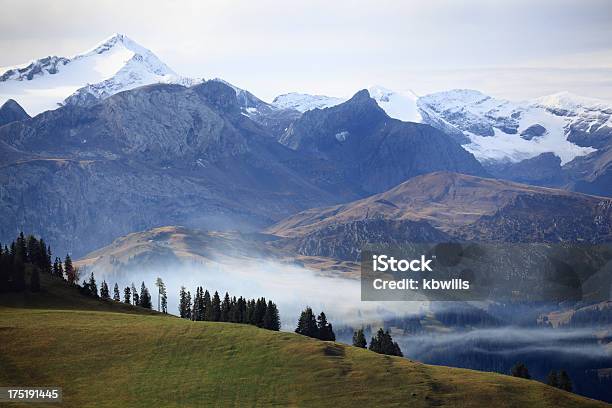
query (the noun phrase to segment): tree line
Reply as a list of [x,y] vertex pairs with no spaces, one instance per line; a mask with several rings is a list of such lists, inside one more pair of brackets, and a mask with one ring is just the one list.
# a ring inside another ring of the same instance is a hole
[[[7,292],[21,292],[27,290],[34,292],[40,291],[40,274],[44,273],[56,278],[64,280],[71,285],[78,286],[80,292],[84,295],[105,300],[111,300],[110,290],[106,281],[102,282],[99,289],[93,273],[79,285],[79,281],[81,273],[79,268],[75,267],[68,253],[63,260],[56,256],[52,263],[52,252],[50,246],[45,243],[44,239],[39,239],[32,235],[25,236],[23,232],[9,245],[0,246],[0,293]],[[133,283],[123,290],[123,303],[152,309],[151,295],[143,281],[139,293]],[[159,277],[155,284],[158,289],[158,310],[167,314],[167,297],[165,285]],[[113,289],[112,300],[119,302],[121,301],[119,286],[115,283]]]
[[[21,292],[28,289],[33,292],[40,291],[40,274],[45,273],[65,280],[74,285],[79,280],[79,269],[73,266],[70,256],[66,255],[63,261],[57,256],[52,263],[52,251],[42,238],[38,239],[32,235],[25,236],[23,232],[9,245],[0,246],[0,292]],[[29,275],[29,282],[25,280]]]
[[[111,301],[122,302],[120,289],[117,283],[114,284],[112,298],[107,282],[103,279],[98,292],[98,288],[93,271],[88,280],[82,282],[80,288],[81,294],[106,301]],[[143,280],[139,292],[133,283],[123,289],[123,303],[130,305],[137,306],[149,309],[153,309],[152,302],[152,297]],[[158,305],[157,310],[163,313],[167,313],[167,295],[165,285],[162,280],[158,277],[155,284],[158,288]]]
[[264,298],[253,299],[231,297],[227,291],[222,301],[217,291],[211,296],[209,290],[204,290],[202,286],[198,286],[192,299],[191,291],[187,291],[185,287],[181,287],[179,295],[179,314],[181,318],[189,319],[195,321],[206,321],[227,322],[247,324],[270,330],[280,331],[280,317],[277,305],[273,302]]

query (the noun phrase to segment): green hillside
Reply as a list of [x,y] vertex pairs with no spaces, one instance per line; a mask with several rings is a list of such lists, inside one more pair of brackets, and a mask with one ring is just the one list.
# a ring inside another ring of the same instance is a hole
[[64,407],[78,407],[273,406],[343,407],[428,406],[490,406],[545,407],[604,406],[604,404],[555,389],[537,382],[496,374],[426,365],[400,358],[380,355],[372,352],[331,342],[324,342],[289,333],[267,331],[250,326],[227,323],[194,322],[157,314],[109,302],[100,302],[81,297],[72,289],[45,277],[46,293],[0,295],[0,385],[62,386],[64,391]]

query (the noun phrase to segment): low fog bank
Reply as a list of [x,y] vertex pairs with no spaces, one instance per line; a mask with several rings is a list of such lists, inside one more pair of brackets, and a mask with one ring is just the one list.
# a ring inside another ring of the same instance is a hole
[[193,294],[197,286],[201,286],[212,294],[217,290],[222,298],[227,291],[231,296],[253,298],[264,297],[275,302],[279,308],[283,330],[294,330],[300,313],[306,306],[310,306],[317,313],[323,310],[335,327],[346,326],[360,326],[366,324],[380,324],[387,319],[419,313],[427,304],[423,302],[361,302],[360,280],[328,276],[304,268],[293,264],[285,264],[267,260],[255,261],[250,259],[242,261],[209,262],[205,264],[185,263],[173,266],[155,267],[110,275],[98,270],[93,270],[98,280],[105,279],[111,285],[118,282],[123,297],[123,288],[134,283],[139,290],[142,281],[148,287],[152,295],[153,305],[157,307],[157,290],[154,285],[156,278],[161,277],[167,287],[169,313],[178,314],[178,298],[180,287],[184,286]]
[[612,359],[612,353],[605,345],[612,341],[612,331],[604,331],[596,332],[592,329],[582,328],[524,328],[511,326],[498,328],[475,329],[463,331],[440,333],[432,333],[404,336],[398,336],[398,341],[403,345],[407,354],[421,356],[433,353],[437,350],[469,348],[484,354],[507,356],[529,354],[536,352],[542,352],[571,355],[580,358],[605,359]]

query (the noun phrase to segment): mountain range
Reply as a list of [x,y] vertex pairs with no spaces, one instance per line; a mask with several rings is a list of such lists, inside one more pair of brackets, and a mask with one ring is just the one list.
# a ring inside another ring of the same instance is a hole
[[[213,80],[189,87],[172,84],[155,84],[116,94],[94,105],[83,106],[70,104],[25,120],[13,122],[0,127],[2,197],[1,210],[7,217],[0,227],[0,237],[9,237],[19,230],[34,231],[48,237],[60,249],[82,254],[127,233],[156,226],[178,224],[194,227],[256,229],[308,208],[351,200],[384,190],[401,178],[444,169],[479,174],[483,172],[479,163],[448,136],[428,126],[404,123],[390,118],[363,92],[340,106],[300,117],[292,124],[296,130],[307,128],[322,114],[331,115],[324,123],[336,133],[343,131],[355,111],[376,117],[375,132],[366,134],[355,133],[346,145],[346,160],[338,159],[345,143],[330,135],[335,147],[317,150],[288,147],[277,141],[272,131],[245,115],[233,88],[219,81]],[[430,157],[418,165],[408,160],[385,160],[393,152],[426,152]],[[359,162],[362,149],[368,150],[367,161]]]
[[[475,91],[457,90],[422,96],[375,87],[359,91],[349,99],[291,93],[278,96],[271,104],[221,79],[204,80],[179,76],[147,49],[118,33],[89,51],[71,58],[47,57],[5,72],[0,76],[0,101],[7,99],[0,109],[0,210],[6,217],[0,227],[0,240],[5,241],[23,229],[47,237],[61,253],[84,254],[129,233],[167,225],[183,225],[190,228],[260,230],[279,222],[283,225],[313,208],[347,204],[378,194],[391,194],[398,185],[435,191],[453,181],[484,186],[471,191],[474,218],[469,227],[445,226],[442,211],[434,219],[405,217],[396,212],[389,220],[359,216],[332,232],[340,236],[367,237],[370,232],[400,240],[420,236],[435,239],[454,236],[509,240],[551,238],[550,225],[528,235],[534,219],[529,207],[545,208],[575,209],[589,220],[594,213],[605,217],[598,236],[607,236],[607,212],[597,213],[597,206],[606,199],[485,180],[492,177],[607,196],[612,195],[612,166],[610,126],[611,107],[602,102],[563,94],[522,103],[499,100]],[[564,223],[558,239],[582,239],[595,227]],[[508,197],[507,191],[527,189],[531,194]],[[456,212],[463,204],[453,201],[446,213]],[[350,259],[351,250],[327,255]],[[511,231],[510,225],[523,225],[524,232]],[[380,198],[401,208],[402,202]],[[478,210],[485,203],[491,203],[487,212]],[[331,231],[317,231],[320,240]],[[278,225],[273,232],[288,235]],[[387,208],[376,204],[373,213]]]
[[[495,98],[473,90],[452,90],[418,97],[413,92],[396,92],[380,86],[373,86],[368,89],[371,96],[389,116],[400,120],[427,124],[442,131],[453,138],[476,157],[491,175],[509,180],[544,186],[557,187],[593,194],[612,195],[612,104],[601,100],[582,97],[565,92],[521,102],[516,102]],[[310,97],[304,94],[285,94],[273,101],[278,107],[288,107],[304,112],[317,108],[334,106],[340,103],[343,99],[318,95]]]

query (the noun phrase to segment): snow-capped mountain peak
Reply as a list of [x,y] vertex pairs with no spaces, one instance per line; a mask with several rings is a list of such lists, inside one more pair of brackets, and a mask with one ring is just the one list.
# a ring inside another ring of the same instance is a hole
[[137,43],[127,36],[119,33],[115,33],[88,52],[76,56],[72,59],[74,60],[94,55],[100,55],[108,52],[112,52],[115,49],[122,48],[133,53],[132,59],[133,58],[139,61],[153,73],[159,75],[177,75],[174,71],[164,63],[154,54],[149,50]]
[[36,60],[31,63],[9,69],[0,75],[0,103],[11,98],[17,100],[30,114],[34,115],[46,110],[54,109],[65,103],[90,103],[118,92],[157,82],[189,84],[195,81],[178,75],[149,50],[122,34],[114,34],[86,52],[70,57],[62,57],[52,56]]

